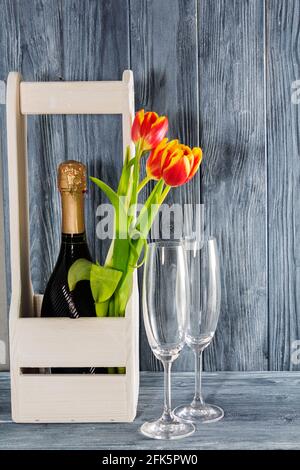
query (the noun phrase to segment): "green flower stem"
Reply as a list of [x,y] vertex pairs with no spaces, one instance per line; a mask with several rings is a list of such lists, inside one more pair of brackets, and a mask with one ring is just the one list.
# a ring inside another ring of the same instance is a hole
[[[156,208],[157,205],[162,193],[164,183],[161,178],[156,184],[150,194],[144,205],[136,221],[135,230],[144,234],[144,238],[146,238],[148,231],[147,227],[150,219],[153,207]],[[144,227],[146,227],[146,232],[144,228]]]
[[137,202],[138,194],[139,179],[140,167],[140,159],[142,155],[143,151],[142,148],[142,144],[139,140],[136,146],[136,148],[134,165],[133,174],[133,185],[132,189],[131,206],[136,206]]
[[161,205],[163,203],[167,196],[171,188],[171,186],[167,185],[162,193],[162,194],[159,200],[159,205]]
[[[114,315],[110,313],[110,316],[121,316],[121,317],[125,316],[126,307],[132,291],[133,277],[134,267],[129,266],[126,273],[124,273],[123,279],[122,279],[111,300],[110,301],[110,308]],[[130,262],[132,259],[132,255],[130,258]]]
[[126,150],[126,154],[118,187],[117,193],[122,199],[124,206],[127,212],[130,202],[131,198],[132,184],[131,180],[132,166],[135,158],[131,158],[130,147],[131,146],[127,146]]
[[146,185],[151,179],[151,177],[147,176],[146,176],[143,181],[139,184],[137,191],[139,193]]

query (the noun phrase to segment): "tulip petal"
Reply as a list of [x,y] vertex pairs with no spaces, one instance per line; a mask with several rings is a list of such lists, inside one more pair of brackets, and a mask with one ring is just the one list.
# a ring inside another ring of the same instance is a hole
[[141,136],[141,126],[143,122],[144,118],[144,110],[142,109],[136,113],[135,118],[132,125],[131,134],[132,141],[136,143],[140,138]]
[[168,128],[168,121],[167,117],[163,116],[161,116],[152,124],[151,128],[147,133],[144,138],[148,149],[152,149],[156,147],[159,143],[165,136],[167,132]]
[[141,136],[145,139],[150,131],[152,126],[159,118],[156,112],[146,112],[141,127]]
[[177,139],[173,139],[175,140],[170,141],[165,148],[162,154],[161,160],[161,164],[162,168],[165,167],[167,167],[169,164],[173,154],[174,154],[174,151],[179,149],[179,142]]
[[151,178],[152,179],[159,180],[161,177],[161,170],[160,159],[159,161],[158,159],[150,161],[149,158],[146,164],[146,168],[147,176]]
[[163,178],[166,184],[170,186],[180,186],[186,182],[190,172],[191,168],[189,160],[187,156],[183,156],[179,154],[177,157],[173,158],[168,167],[163,170]]
[[162,155],[167,145],[168,140],[169,139],[165,138],[157,145],[157,147],[153,149],[147,161],[146,166],[147,176],[153,179],[160,179],[162,175],[161,171],[161,167]]
[[192,179],[192,178],[198,170],[202,160],[202,152],[201,148],[197,147],[196,147],[192,149],[192,150],[194,157],[194,161],[192,166],[191,171],[188,178],[188,181]]
[[197,158],[201,163],[202,157],[202,151],[200,147],[194,147],[192,150],[192,152],[195,158]]

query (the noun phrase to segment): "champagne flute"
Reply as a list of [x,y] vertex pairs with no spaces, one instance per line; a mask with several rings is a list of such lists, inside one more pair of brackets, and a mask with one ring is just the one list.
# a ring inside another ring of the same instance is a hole
[[197,240],[191,240],[186,242],[186,250],[190,283],[190,307],[188,313],[188,319],[186,339],[187,345],[193,350],[195,357],[195,392],[193,400],[190,405],[183,405],[178,407],[173,411],[178,418],[194,423],[201,422],[214,422],[220,420],[224,415],[223,410],[218,406],[205,403],[202,396],[201,384],[202,364],[202,354],[205,348],[209,346],[214,336],[218,321],[220,310],[220,300],[221,296],[219,260],[217,246],[215,238],[211,237],[200,245]]
[[185,437],[193,433],[195,429],[191,423],[185,423],[174,416],[171,407],[171,366],[173,361],[177,359],[185,344],[186,322],[188,307],[188,301],[187,266],[184,245],[179,242],[159,242],[150,243],[144,269],[143,288],[143,316],[147,337],[151,348],[155,356],[164,364],[164,407],[162,416],[156,421],[144,423],[141,428],[141,432],[148,437],[158,439],[176,439]]

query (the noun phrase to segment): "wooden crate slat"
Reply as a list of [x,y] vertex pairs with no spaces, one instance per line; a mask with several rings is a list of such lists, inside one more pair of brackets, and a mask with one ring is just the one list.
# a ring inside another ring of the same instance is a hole
[[120,81],[116,82],[112,81],[104,82],[40,82],[36,83],[28,82],[22,82],[20,85],[20,106],[22,115],[43,114],[122,114],[128,97],[128,89],[126,84]]
[[15,333],[13,339],[15,351],[15,358],[19,367],[82,367],[86,366],[109,367],[126,366],[126,338],[125,333],[128,327],[128,321],[124,318],[80,318],[76,319],[62,318],[21,318],[16,321]]
[[21,375],[18,380],[19,384],[18,402],[19,406],[19,411],[18,422],[98,422],[101,415],[101,421],[107,422],[114,421],[124,421],[134,418],[128,412],[128,405],[126,395],[126,377],[121,375],[112,376],[106,375],[101,376],[93,375],[64,375],[60,376],[42,375]]

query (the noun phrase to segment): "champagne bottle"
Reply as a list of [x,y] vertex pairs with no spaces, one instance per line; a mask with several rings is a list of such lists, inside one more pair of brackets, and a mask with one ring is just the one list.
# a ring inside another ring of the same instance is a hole
[[[70,160],[59,165],[58,172],[58,188],[61,194],[62,212],[62,235],[60,251],[57,261],[46,288],[43,300],[41,314],[42,317],[68,317],[72,318],[96,316],[94,302],[91,291],[89,281],[82,281],[78,282],[74,291],[70,292],[67,281],[68,271],[71,265],[79,258],[84,258],[91,261],[91,257],[86,240],[84,217],[84,194],[86,190],[86,170],[84,165],[75,161]],[[50,373],[95,373],[95,368],[83,368],[77,369],[67,368],[52,368]]]

